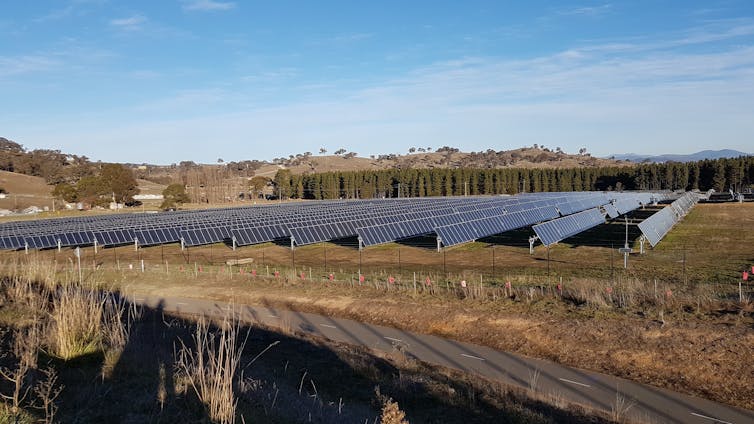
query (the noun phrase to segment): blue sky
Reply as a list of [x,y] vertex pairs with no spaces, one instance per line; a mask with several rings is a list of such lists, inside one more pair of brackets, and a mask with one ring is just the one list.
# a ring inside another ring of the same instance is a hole
[[52,148],[105,161],[170,164],[184,160],[204,162],[271,158],[310,151],[345,149],[363,155],[404,152],[410,147],[454,146],[466,151],[511,149],[535,143],[576,153],[583,146],[596,155],[616,153],[687,153],[704,149],[731,148],[754,153],[754,3],[748,0],[692,1],[674,0],[590,1],[290,1],[160,0],[138,1],[92,0],[4,0],[0,17],[0,135],[33,148]]

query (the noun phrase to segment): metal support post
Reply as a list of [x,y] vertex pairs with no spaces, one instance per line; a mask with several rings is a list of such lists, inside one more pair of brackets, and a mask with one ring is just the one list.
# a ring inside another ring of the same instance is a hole
[[534,253],[534,245],[537,240],[538,240],[538,236],[535,235],[530,237],[529,236],[530,255],[533,255]]

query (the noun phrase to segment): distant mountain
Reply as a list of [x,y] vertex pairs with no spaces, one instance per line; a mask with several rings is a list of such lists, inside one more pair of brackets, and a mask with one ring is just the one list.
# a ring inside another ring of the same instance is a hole
[[747,156],[752,154],[729,149],[723,149],[721,150],[705,150],[690,154],[683,155],[679,154],[647,155],[641,155],[632,153],[622,154],[617,154],[610,156],[611,159],[622,160],[634,162],[643,162],[645,161],[658,163],[671,161],[680,162],[687,162],[698,161],[708,159],[733,158],[741,156]]

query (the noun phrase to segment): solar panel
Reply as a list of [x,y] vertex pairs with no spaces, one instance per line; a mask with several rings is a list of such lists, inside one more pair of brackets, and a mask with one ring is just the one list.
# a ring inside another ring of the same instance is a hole
[[28,243],[29,248],[36,249],[46,249],[50,248],[57,247],[58,243],[58,238],[52,235],[36,235],[34,236],[26,237],[24,242]]
[[548,246],[601,224],[605,222],[604,217],[598,208],[594,208],[550,221],[535,225],[532,228],[544,245]]
[[510,215],[499,217],[490,217],[434,228],[442,243],[446,247],[469,242],[482,238],[487,237],[513,229],[515,224],[508,218]]
[[610,218],[613,219],[617,218],[621,215],[620,213],[612,203],[608,203],[604,205],[603,206],[603,207]]
[[82,246],[89,245],[93,244],[94,240],[94,236],[91,232],[79,231],[73,232],[63,232],[59,234],[59,238],[61,242],[61,247],[78,246]]
[[135,238],[133,230],[125,229],[113,229],[105,231],[95,232],[94,231],[93,236],[97,243],[102,246],[114,246],[134,243]]
[[693,193],[686,193],[676,200],[669,206],[662,209],[643,221],[638,225],[642,233],[654,248],[667,234],[677,222],[691,210],[699,199],[699,196]]
[[637,209],[641,206],[637,198],[636,199],[634,196],[621,198],[615,201],[614,206],[621,216],[622,215]]
[[231,236],[235,239],[236,245],[241,246],[259,244],[274,240],[268,237],[256,228],[239,228],[231,230]]
[[175,243],[180,242],[180,229],[167,227],[165,228],[158,228],[138,230],[134,231],[134,235],[138,240],[140,246],[150,246],[162,244]]
[[227,238],[221,228],[215,227],[207,227],[209,228],[189,229],[180,230],[180,237],[184,246],[197,246],[219,243],[232,238],[229,230],[227,234]]
[[360,238],[365,246],[369,246],[391,242],[414,237],[433,232],[433,222],[431,218],[424,219],[407,221],[401,221],[394,223],[357,228],[356,230]]
[[[41,249],[55,247],[59,240],[60,246],[84,246],[96,243],[102,246],[113,246],[133,243],[136,238],[142,247],[181,241],[190,246],[215,243],[235,239],[237,245],[248,245],[292,237],[296,244],[306,244],[359,235],[370,243],[377,244],[434,232],[437,228],[450,227],[440,231],[454,232],[455,236],[446,235],[449,240],[476,238],[509,229],[528,226],[605,204],[611,201],[632,200],[630,207],[636,207],[647,199],[667,197],[662,193],[620,193],[581,192],[577,193],[538,193],[513,196],[480,196],[437,198],[382,199],[308,202],[194,211],[182,211],[154,214],[119,214],[103,216],[71,217],[0,224],[0,249],[15,250],[28,246]],[[682,199],[675,207],[679,214],[686,214],[690,199]]]

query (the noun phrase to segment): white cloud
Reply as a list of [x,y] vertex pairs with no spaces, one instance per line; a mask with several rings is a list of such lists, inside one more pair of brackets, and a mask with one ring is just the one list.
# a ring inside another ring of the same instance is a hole
[[187,11],[223,11],[230,10],[236,7],[236,4],[233,2],[226,2],[211,0],[195,0],[184,3],[183,9]]
[[574,15],[587,16],[594,17],[601,16],[607,13],[611,10],[612,6],[611,4],[605,4],[597,6],[590,6],[578,7],[566,10],[559,12],[564,15]]
[[125,18],[114,19],[110,21],[110,25],[117,28],[125,30],[136,30],[141,29],[142,24],[147,23],[147,18],[143,15],[138,14]]

